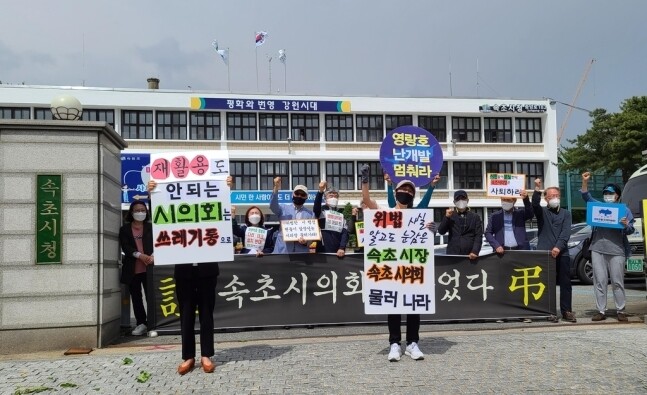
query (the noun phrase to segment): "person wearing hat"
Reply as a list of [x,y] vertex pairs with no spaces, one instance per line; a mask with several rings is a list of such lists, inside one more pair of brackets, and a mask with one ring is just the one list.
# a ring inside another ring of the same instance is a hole
[[488,242],[497,254],[504,254],[506,250],[529,250],[530,246],[526,236],[526,231],[525,222],[534,218],[534,213],[527,193],[524,189],[519,195],[522,199],[524,205],[524,209],[514,207],[517,200],[517,197],[501,197],[501,210],[494,212],[490,217],[485,232],[485,236]]
[[[634,219],[631,211],[627,207],[625,216],[618,220],[624,226],[620,229],[614,228],[596,227],[592,233],[590,245],[594,292],[598,312],[592,317],[592,321],[601,321],[606,319],[608,281],[610,279],[613,291],[613,296],[617,312],[617,321],[628,321],[625,309],[626,300],[624,282],[624,269],[625,261],[631,253],[627,236],[635,232],[633,225]],[[605,203],[617,203],[621,195],[621,188],[615,184],[607,184],[603,189],[603,198]],[[591,172],[584,172],[582,176],[582,187],[580,191],[585,202],[598,202],[588,191],[588,183],[591,178]]]
[[[429,202],[430,200],[436,185],[440,180],[440,176],[438,173],[431,182],[431,185],[427,189],[424,195],[420,201],[416,206],[416,208],[428,208]],[[388,205],[392,208],[396,206],[396,202],[393,189],[392,182],[388,173],[384,173],[384,179],[387,184],[387,197]],[[410,208],[413,207],[413,203],[411,203]]]
[[447,255],[466,255],[472,260],[477,258],[481,249],[482,244],[483,230],[482,221],[479,215],[469,210],[468,205],[469,200],[467,193],[463,190],[457,190],[454,194],[454,202],[455,208],[448,208],[438,228],[438,234],[444,234],[449,232],[449,238],[446,251]]
[[[331,189],[326,192],[327,182],[323,179],[319,184],[319,189],[314,202],[313,211],[315,216],[318,220],[321,231],[322,239],[320,243],[317,243],[317,252],[334,253],[340,258],[344,257],[347,243],[348,243],[349,235],[346,222],[343,218],[343,214],[338,209],[339,194],[337,190]],[[322,202],[325,192],[326,202],[322,208]],[[341,222],[334,219],[342,216]]]
[[[273,192],[270,201],[270,210],[279,217],[279,220],[306,219],[316,218],[311,210],[307,209],[304,205],[308,197],[308,190],[306,186],[302,185],[295,186],[292,198],[292,204],[278,204],[278,193],[281,183],[281,177],[274,177]],[[284,241],[282,232],[278,232],[273,253],[276,254],[301,253],[308,253],[309,249],[308,242],[302,238],[295,242],[288,242]]]

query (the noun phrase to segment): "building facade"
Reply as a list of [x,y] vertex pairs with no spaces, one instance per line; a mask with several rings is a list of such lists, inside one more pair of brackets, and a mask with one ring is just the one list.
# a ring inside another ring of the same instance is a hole
[[[83,120],[108,122],[128,143],[127,152],[151,153],[166,150],[227,150],[237,191],[271,190],[273,177],[282,176],[282,191],[301,183],[314,191],[322,179],[340,191],[340,204],[350,203],[358,205],[360,198],[359,168],[366,163],[371,167],[370,190],[380,205],[386,206],[386,188],[379,161],[379,148],[385,134],[401,125],[417,125],[431,132],[441,144],[444,158],[440,181],[430,203],[438,220],[452,203],[453,191],[464,188],[470,196],[470,207],[487,220],[488,213],[500,207],[499,199],[486,197],[486,173],[521,173],[526,175],[526,189],[533,190],[535,177],[542,177],[545,186],[558,185],[556,109],[549,101],[490,98],[419,98],[283,96],[140,89],[0,85],[0,118],[45,120],[52,118],[49,104],[54,97],[67,94],[75,97],[84,105]],[[259,205],[269,214],[268,203]]]

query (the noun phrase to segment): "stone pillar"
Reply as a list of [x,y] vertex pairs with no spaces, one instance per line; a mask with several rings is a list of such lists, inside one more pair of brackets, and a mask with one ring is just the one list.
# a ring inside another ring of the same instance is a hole
[[[120,151],[128,145],[106,122],[0,120],[0,354],[62,349],[73,347],[100,348],[120,336],[120,296],[118,231],[121,223],[121,170]],[[60,263],[36,264],[37,248],[36,242],[38,210],[37,199],[37,175],[61,175]]]

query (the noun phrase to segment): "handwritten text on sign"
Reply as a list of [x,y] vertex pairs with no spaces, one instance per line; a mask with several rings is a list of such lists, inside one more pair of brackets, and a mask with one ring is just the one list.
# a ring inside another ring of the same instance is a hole
[[285,241],[297,241],[301,238],[308,240],[321,240],[321,235],[318,220],[314,218],[310,219],[299,219],[285,220],[281,221],[281,232]]
[[487,195],[493,197],[519,197],[520,193],[525,190],[525,175],[521,174],[493,173],[487,173]]
[[193,152],[185,152],[163,153],[151,154],[151,168],[150,173],[151,179],[161,182],[188,181],[211,179],[225,179],[229,174],[229,160],[226,152],[220,151],[195,151]]
[[268,231],[263,228],[251,226],[246,228],[245,235],[245,247],[250,249],[254,249],[258,251],[262,251],[264,247]]
[[365,314],[435,314],[435,298],[433,233],[425,226],[433,220],[433,211],[428,209],[411,209],[399,210],[392,209],[388,210],[364,210],[364,264],[363,285]]

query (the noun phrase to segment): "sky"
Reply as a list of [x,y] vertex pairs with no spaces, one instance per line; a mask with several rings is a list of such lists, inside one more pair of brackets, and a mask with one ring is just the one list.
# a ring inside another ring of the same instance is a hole
[[[544,0],[540,1],[406,0],[246,0],[224,1],[111,0],[22,1],[0,0],[0,82],[11,84],[147,88],[146,78],[159,77],[161,89],[228,92],[228,68],[210,45],[214,39],[230,51],[229,74],[232,92],[270,94],[270,64],[272,95],[295,94],[342,96],[424,97],[470,97],[540,99],[546,97],[571,104],[590,59],[595,59],[575,105],[587,109],[604,108],[614,113],[625,98],[647,94],[647,34],[644,28],[647,0]],[[587,130],[590,117],[585,111],[573,110],[561,144]],[[264,46],[255,47],[254,33],[261,30],[269,32]],[[569,107],[558,103],[558,131]],[[285,66],[278,61],[278,49],[286,50]]]

